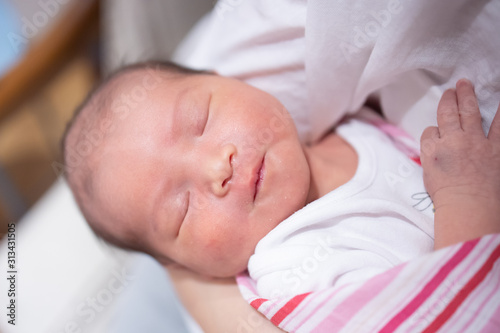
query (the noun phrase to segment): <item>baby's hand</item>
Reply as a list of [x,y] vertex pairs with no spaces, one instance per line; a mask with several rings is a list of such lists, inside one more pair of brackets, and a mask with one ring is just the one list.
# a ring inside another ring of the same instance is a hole
[[421,139],[421,160],[424,172],[424,184],[435,205],[436,211],[442,206],[457,207],[464,205],[474,210],[491,209],[500,205],[500,111],[496,113],[487,138],[484,133],[481,124],[481,117],[472,84],[468,80],[462,79],[456,83],[456,90],[452,89],[445,91],[440,101],[437,112],[438,127],[429,127],[423,133]]

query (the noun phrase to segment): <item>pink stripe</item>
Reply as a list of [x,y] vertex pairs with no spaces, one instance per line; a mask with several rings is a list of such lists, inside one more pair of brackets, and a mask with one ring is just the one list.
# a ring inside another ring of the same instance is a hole
[[[425,276],[420,277],[418,281],[413,282],[413,287],[405,297],[394,306],[391,310],[387,312],[388,314],[395,313],[400,309],[402,309],[407,302],[410,297],[418,292],[416,289],[426,281],[426,279],[437,274],[440,269],[439,263],[430,265],[432,266],[428,266],[426,270]],[[441,263],[446,262],[451,259],[451,258],[455,253],[454,249],[450,248],[447,253],[443,253],[440,261]],[[411,330],[420,323],[416,320],[415,322],[407,331],[413,331]],[[414,268],[420,269],[420,274],[422,274],[422,270],[424,266],[415,266]],[[387,318],[383,318],[384,322],[388,319]]]
[[272,300],[269,304],[267,308],[266,308],[261,311],[260,312],[264,315],[269,318],[269,314],[278,306],[281,300]]
[[257,296],[257,292],[254,286],[253,285],[252,281],[249,276],[241,274],[240,274],[236,276],[236,281],[238,284],[243,286],[250,290],[251,292]]
[[[262,298],[258,295],[254,286],[253,281],[249,276],[244,273],[237,275],[236,280],[238,284],[250,290],[252,294],[251,297],[246,297],[246,301],[250,304],[256,300]],[[279,304],[278,300],[268,300],[265,302],[266,306],[264,309],[259,309],[257,310],[267,317],[270,312]],[[259,304],[259,308],[260,307],[263,303]]]
[[380,119],[374,119],[370,121],[372,122],[371,123],[382,131],[390,135],[395,137],[400,136],[413,139],[414,140],[407,132],[400,128],[392,124]]
[[453,316],[457,310],[476,289],[491,271],[493,268],[495,263],[500,257],[500,243],[490,255],[487,260],[462,289],[458,292],[453,300],[446,307],[423,332],[428,333],[437,331],[444,325],[446,324],[447,320]]
[[264,303],[268,301],[267,299],[262,298],[258,298],[249,303],[251,306],[257,310],[258,310],[260,306]]
[[[261,310],[260,312],[268,318],[271,316],[269,315],[276,307],[280,308],[282,307],[292,299],[296,295],[288,297],[279,299],[274,299],[270,300],[270,301],[267,308]],[[277,312],[281,309],[279,309],[275,312]]]
[[[489,247],[494,240],[495,239],[491,238],[482,249],[475,248],[475,256],[471,259],[467,265],[462,271],[457,274],[457,276],[453,279],[455,283],[463,279],[466,274],[470,274],[473,265],[477,264],[477,261],[486,253],[490,251]],[[450,291],[449,287],[448,289],[444,290],[440,295],[436,297],[434,302],[430,305],[426,307],[427,311],[423,314],[419,315],[419,318],[428,318],[430,313],[436,309],[438,305],[438,303],[441,304],[443,299],[447,296]],[[413,325],[408,328],[408,331],[412,331],[416,326],[421,324],[419,320],[415,320]],[[450,301],[453,297],[448,298]],[[429,275],[435,275],[433,273]]]
[[303,293],[305,294],[300,294],[290,299],[284,306],[280,308],[270,320],[275,326],[279,326],[281,322],[301,304],[301,302],[311,293]]
[[486,333],[499,332],[500,330],[500,305],[499,305],[496,310],[493,314],[489,319],[487,323],[483,328],[480,333]]
[[[330,289],[325,289],[327,290],[315,291],[310,294],[306,301],[301,303],[301,308],[297,309],[294,313],[289,315],[286,320],[285,319],[282,323],[282,328],[286,328],[290,321],[302,314],[302,310],[305,309],[309,308],[309,306],[313,306],[315,304],[312,304],[317,298],[331,291]],[[293,332],[292,328],[288,328],[286,329]],[[309,315],[305,317],[309,317]],[[328,298],[330,297],[329,295]]]
[[439,286],[442,282],[455,267],[469,254],[479,241],[479,239],[478,239],[464,243],[452,258],[445,264],[442,267],[436,275],[425,285],[417,296],[413,298],[411,302],[390,320],[380,331],[380,333],[387,333],[392,332],[398,328],[401,324],[413,314],[416,310]]
[[[461,312],[468,311],[468,307],[473,308],[475,304],[480,300],[476,301],[488,286],[490,286],[496,277],[496,284],[491,293],[485,298],[481,304],[476,310],[472,316],[471,314],[469,321],[459,329],[464,332],[475,320],[481,317],[479,315],[485,307],[487,303],[491,300],[493,296],[497,296],[495,292],[499,290],[500,283],[500,279],[498,279],[498,275],[491,274],[489,280],[485,280],[483,284],[483,288],[478,290],[475,298],[470,300],[468,303],[469,306],[461,306]],[[448,324],[444,327],[448,330],[454,326],[457,319],[452,323]],[[459,318],[460,316],[460,312],[454,317]]]
[[263,313],[262,314],[269,318],[269,313],[273,311],[276,307],[280,307],[282,306],[292,298],[294,297],[292,296],[290,296],[290,297],[278,299],[272,299],[269,303],[268,307],[259,312]]
[[331,310],[329,314],[312,332],[338,332],[367,304],[388,286],[398,275],[406,265],[402,264],[393,268],[387,272],[376,276],[370,279],[334,309]]
[[[262,298],[258,295],[256,290],[253,285],[253,280],[249,277],[243,274],[239,274],[236,278],[237,283],[242,286],[250,290],[253,296],[245,299],[251,305],[257,310],[265,316],[269,318],[269,313],[283,302],[283,299],[266,299]],[[266,306],[264,308],[260,308],[264,302]],[[256,308],[255,305],[259,305]]]
[[419,155],[420,157],[420,152],[412,147],[408,146],[401,138],[405,138],[409,139],[413,142],[416,143],[415,139],[408,134],[407,132],[396,126],[383,120],[378,119],[374,119],[369,122],[387,135],[393,142],[396,147],[402,152],[417,163],[417,164],[421,165]]
[[421,166],[421,162],[420,157],[410,157],[410,159],[414,161],[414,162],[420,166]]
[[292,331],[297,331],[303,324],[311,319],[311,317],[315,315],[318,311],[318,310],[323,308],[327,302],[333,299],[336,295],[338,293],[343,289],[348,286],[347,284],[340,287],[336,288],[333,287],[329,289],[322,292],[317,292],[317,293],[314,298],[315,301],[319,296],[323,295],[328,292],[332,293],[329,295],[322,301],[315,307],[313,311],[303,318],[303,319],[295,328],[289,327],[291,328],[286,328]]
[[[237,275],[236,280],[238,284],[250,290],[253,295],[249,298],[246,298],[246,301],[257,310],[265,316],[269,318],[269,313],[283,302],[283,299],[266,299],[262,298],[258,295],[256,290],[253,285],[253,280],[248,276],[242,273],[242,274]],[[265,306],[264,309],[260,308],[265,302]]]
[[[494,248],[490,248],[495,239],[493,237],[488,240],[483,248],[478,249],[480,242],[474,250],[475,256],[471,259],[467,265],[457,276],[452,282],[456,284],[461,280],[466,280],[470,279],[464,276],[471,275],[475,274],[480,267],[479,267],[473,272],[472,266],[477,265],[477,263],[481,261],[481,257],[483,260],[487,259],[488,255]],[[451,298],[449,293],[454,291],[447,289],[438,297],[433,305],[429,310],[435,309],[435,304],[446,297],[449,300],[453,299],[455,295],[451,295]],[[447,326],[453,327],[453,326],[460,318],[460,316],[454,316]],[[425,314],[427,315],[430,310]]]

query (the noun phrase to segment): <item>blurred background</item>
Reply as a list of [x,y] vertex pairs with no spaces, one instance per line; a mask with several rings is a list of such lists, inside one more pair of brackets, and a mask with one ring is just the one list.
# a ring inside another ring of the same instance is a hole
[[61,159],[59,140],[67,122],[76,106],[88,92],[99,76],[99,22],[98,18],[99,6],[97,1],[69,1],[63,4],[47,1],[41,2],[26,0],[0,0],[0,76],[0,233],[5,234],[8,222],[17,221],[37,201],[56,179],[58,174],[53,168]]
[[[186,1],[152,0],[144,2],[133,0],[0,0],[0,236],[5,234],[8,222],[18,221],[55,181],[62,171],[60,141],[64,129],[74,110],[98,80],[114,69],[129,62],[154,58],[168,59],[180,41],[199,18],[214,6],[210,0]],[[161,12],[164,19],[156,20],[154,32],[144,22]]]
[[99,2],[95,1],[60,1],[0,0],[0,176],[0,233],[5,234],[7,223],[20,220],[23,215],[43,194],[59,176],[61,159],[59,140],[72,113],[97,80],[100,74]]
[[[107,333],[164,332],[200,332],[199,328],[184,310],[177,297],[164,268],[147,255],[120,250],[97,239],[82,217],[68,187],[61,174],[64,170],[61,159],[60,139],[75,109],[98,82],[108,74],[121,66],[137,61],[170,59],[191,28],[213,8],[215,2],[204,0],[0,0],[0,268],[3,275],[15,268],[15,296],[8,296],[9,285],[4,275],[0,280],[0,305],[15,301],[16,325],[8,324],[5,307],[0,324],[0,333],[103,332]],[[8,223],[15,223],[15,248],[10,249],[6,235]],[[178,61],[191,54],[190,43],[182,43],[185,47]],[[6,265],[11,255],[14,251],[15,266]]]

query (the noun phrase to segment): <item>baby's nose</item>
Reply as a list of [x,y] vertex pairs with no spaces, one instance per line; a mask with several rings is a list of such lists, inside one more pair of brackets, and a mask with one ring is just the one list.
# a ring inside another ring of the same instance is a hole
[[211,156],[207,170],[210,189],[214,194],[221,197],[226,195],[229,189],[229,182],[233,175],[233,170],[232,161],[233,157],[236,153],[236,147],[231,144],[227,144],[213,154]]

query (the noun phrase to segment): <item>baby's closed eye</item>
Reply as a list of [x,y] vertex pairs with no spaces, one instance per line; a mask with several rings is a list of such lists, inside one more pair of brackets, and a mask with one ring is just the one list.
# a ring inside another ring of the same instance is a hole
[[199,123],[198,128],[200,129],[199,132],[200,133],[199,136],[202,136],[204,133],[207,126],[208,121],[210,112],[210,110],[211,94],[206,107],[207,108],[202,109],[201,114],[202,112],[203,116],[199,117]]

